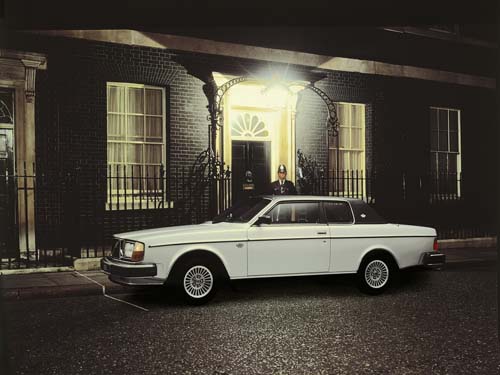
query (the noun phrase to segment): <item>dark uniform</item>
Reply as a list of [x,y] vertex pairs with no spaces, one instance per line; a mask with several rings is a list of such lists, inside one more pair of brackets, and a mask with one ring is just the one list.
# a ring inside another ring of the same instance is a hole
[[[296,189],[294,185],[291,181],[286,180],[279,180],[279,179],[271,183],[268,193],[274,195],[296,195],[297,193]],[[280,165],[278,169],[278,173],[284,173],[284,176],[286,176],[286,168],[284,165]]]
[[276,195],[296,195],[297,193],[296,189],[294,185],[291,181],[285,180],[284,179],[283,184],[280,184],[280,180],[275,180],[277,181],[272,182],[269,194]]

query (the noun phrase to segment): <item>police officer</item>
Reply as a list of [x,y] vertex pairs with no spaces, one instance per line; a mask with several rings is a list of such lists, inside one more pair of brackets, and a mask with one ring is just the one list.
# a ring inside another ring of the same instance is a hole
[[278,195],[296,195],[297,193],[296,189],[294,185],[291,181],[286,180],[287,171],[284,164],[280,164],[278,168],[278,179],[270,184],[269,194]]

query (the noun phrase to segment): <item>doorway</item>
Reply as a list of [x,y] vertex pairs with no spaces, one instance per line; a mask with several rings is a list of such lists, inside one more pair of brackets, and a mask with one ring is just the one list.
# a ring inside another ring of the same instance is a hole
[[12,111],[12,102],[5,101],[0,94],[0,228],[2,228],[0,236],[0,254],[2,258],[15,256],[18,248],[17,243],[16,209],[17,203],[16,196],[15,165],[14,160],[15,156],[14,147],[14,129]]
[[270,153],[271,149],[270,145],[271,141],[243,141],[233,140],[231,152],[232,158],[232,201],[234,203],[242,199],[244,195],[243,190],[243,184],[245,180],[245,175],[246,171],[252,171],[253,181],[255,187],[253,194],[262,194],[266,193],[271,178],[270,167]]

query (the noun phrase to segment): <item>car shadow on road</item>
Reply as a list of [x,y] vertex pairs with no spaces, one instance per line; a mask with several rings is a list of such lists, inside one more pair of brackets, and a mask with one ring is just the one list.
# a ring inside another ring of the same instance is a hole
[[[356,275],[351,274],[347,275],[328,275],[301,277],[283,277],[241,280],[233,280],[221,286],[214,299],[208,304],[237,303],[272,301],[282,300],[291,301],[297,301],[312,298],[366,298],[366,295],[361,293],[356,286]],[[138,290],[123,297],[128,301],[150,308],[161,307],[186,307],[186,303],[180,298],[172,287],[153,287]],[[426,285],[431,273],[436,271],[406,270],[401,272],[397,280],[384,294],[395,294],[406,293],[411,290],[421,289],[422,285]]]

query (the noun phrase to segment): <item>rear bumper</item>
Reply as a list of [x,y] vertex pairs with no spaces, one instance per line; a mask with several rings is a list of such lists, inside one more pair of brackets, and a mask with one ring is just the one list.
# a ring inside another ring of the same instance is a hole
[[135,263],[122,261],[108,256],[101,259],[101,270],[105,273],[109,275],[109,279],[112,281],[122,285],[162,285],[165,280],[154,277],[157,275],[157,266],[153,263]]
[[434,252],[425,252],[422,256],[421,264],[426,267],[429,268],[439,268],[444,266],[446,258],[445,254],[438,252],[432,251]]

